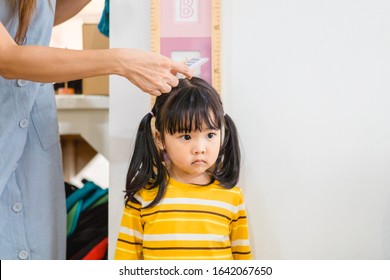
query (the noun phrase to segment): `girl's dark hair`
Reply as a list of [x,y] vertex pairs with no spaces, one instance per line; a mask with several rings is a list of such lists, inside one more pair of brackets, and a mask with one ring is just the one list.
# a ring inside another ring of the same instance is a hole
[[163,143],[165,132],[170,134],[202,130],[202,124],[206,125],[208,129],[221,129],[223,138],[220,151],[213,170],[209,170],[213,180],[219,181],[220,185],[226,188],[233,188],[238,183],[240,168],[240,153],[237,130],[234,123],[230,117],[224,113],[220,96],[210,84],[201,78],[194,77],[190,80],[181,78],[177,87],[173,88],[170,93],[160,95],[156,99],[152,111],[144,116],[138,128],[134,150],[128,170],[126,182],[126,202],[131,201],[136,202],[135,194],[143,188],[157,188],[157,194],[153,201],[145,207],[154,206],[161,200],[165,192],[169,178],[169,173],[165,166],[163,154],[155,144],[151,124],[152,117],[155,116],[155,129],[161,133]]

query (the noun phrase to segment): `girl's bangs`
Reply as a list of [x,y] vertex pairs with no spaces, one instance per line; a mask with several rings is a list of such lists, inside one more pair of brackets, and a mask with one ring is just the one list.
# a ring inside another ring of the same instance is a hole
[[170,134],[179,133],[188,133],[194,131],[205,129],[213,129],[217,130],[221,129],[223,117],[222,106],[218,104],[214,98],[210,98],[210,94],[201,92],[191,93],[187,91],[186,93],[179,93],[176,100],[173,100],[170,105],[163,125],[165,128],[164,130]]

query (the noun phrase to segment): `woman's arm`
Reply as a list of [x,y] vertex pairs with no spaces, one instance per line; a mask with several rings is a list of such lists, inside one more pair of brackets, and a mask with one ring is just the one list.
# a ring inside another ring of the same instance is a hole
[[61,24],[74,16],[84,8],[91,0],[57,0],[56,3],[55,15],[54,24],[55,25]]
[[114,74],[122,76],[126,78],[142,90],[153,95],[159,95],[170,91],[170,89],[178,84],[178,80],[175,74],[182,73],[190,79],[192,72],[184,63],[175,62],[168,58],[155,53],[133,49],[112,49],[90,50],[73,50],[39,46],[21,46],[16,44],[0,21],[0,76],[9,79],[22,79],[40,82],[60,82],[79,79],[96,76]]

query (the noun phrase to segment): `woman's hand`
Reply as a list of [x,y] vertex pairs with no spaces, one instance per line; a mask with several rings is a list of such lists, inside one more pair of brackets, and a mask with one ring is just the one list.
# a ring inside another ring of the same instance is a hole
[[120,71],[120,75],[125,77],[138,87],[143,91],[156,96],[170,92],[173,87],[177,86],[179,81],[175,74],[180,73],[190,79],[192,76],[192,71],[185,63],[175,62],[164,56],[156,53],[132,49],[117,49],[120,53],[119,57],[121,61],[119,61],[124,71]]

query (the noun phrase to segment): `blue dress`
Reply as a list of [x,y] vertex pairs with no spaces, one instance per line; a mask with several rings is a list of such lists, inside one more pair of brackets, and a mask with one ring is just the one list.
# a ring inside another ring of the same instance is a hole
[[[62,169],[62,164],[57,115],[53,85],[49,84],[36,83],[24,80],[6,80],[0,76],[0,259],[66,259],[66,221],[65,190]],[[49,45],[56,4],[55,0],[37,0],[36,10],[27,33],[26,45]],[[0,0],[0,20],[13,38],[17,32],[18,20],[9,6],[10,0]]]

